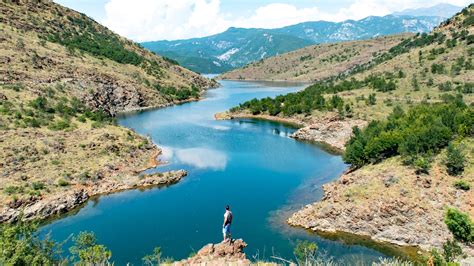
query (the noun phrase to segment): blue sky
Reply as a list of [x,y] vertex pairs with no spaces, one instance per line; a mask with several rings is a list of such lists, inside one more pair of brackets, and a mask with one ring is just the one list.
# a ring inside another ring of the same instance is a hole
[[466,6],[471,0],[393,0],[389,1],[371,0],[276,0],[145,0],[56,0],[56,2],[86,14],[118,33],[136,41],[161,40],[165,39],[170,40],[207,36],[221,32],[232,26],[239,27],[275,28],[307,21],[325,20],[332,21],[342,21],[348,19],[360,19],[372,15],[380,16],[410,8],[428,7],[440,3],[448,3],[459,6]]

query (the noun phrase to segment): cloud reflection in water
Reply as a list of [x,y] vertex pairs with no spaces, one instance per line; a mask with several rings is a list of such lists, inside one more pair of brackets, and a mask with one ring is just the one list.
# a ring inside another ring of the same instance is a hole
[[224,152],[208,148],[200,147],[181,149],[177,148],[165,147],[161,147],[163,152],[160,158],[166,161],[170,161],[174,159],[179,163],[185,164],[201,169],[223,170],[226,168],[228,159],[227,155]]

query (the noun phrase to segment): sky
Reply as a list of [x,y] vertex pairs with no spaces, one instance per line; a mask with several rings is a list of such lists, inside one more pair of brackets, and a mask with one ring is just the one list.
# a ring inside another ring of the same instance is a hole
[[447,3],[458,6],[467,6],[472,0],[393,0],[389,1],[373,0],[251,0],[54,0],[58,3],[88,15],[117,33],[139,42],[147,41],[184,39],[208,36],[222,32],[231,27],[258,28],[276,28],[308,21],[324,20],[337,22],[349,19],[357,20],[370,16],[381,16],[411,8],[428,7],[440,3]]

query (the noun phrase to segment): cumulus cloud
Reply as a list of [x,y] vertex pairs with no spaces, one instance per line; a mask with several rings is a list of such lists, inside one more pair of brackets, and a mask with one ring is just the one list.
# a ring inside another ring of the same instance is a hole
[[466,6],[470,0],[394,0],[390,1],[372,0],[354,0],[346,6],[342,7],[336,12],[330,13],[318,8],[316,0],[314,7],[299,8],[292,4],[284,3],[274,3],[259,7],[247,16],[237,16],[230,14],[224,14],[221,10],[222,1],[218,0],[116,0],[109,0],[105,6],[106,16],[102,22],[107,26],[118,33],[138,41],[157,40],[168,39],[168,40],[207,36],[221,32],[231,26],[238,27],[275,28],[307,21],[325,20],[332,21],[341,21],[349,19],[361,19],[370,15],[381,16],[405,9],[423,7],[445,2],[459,6]]

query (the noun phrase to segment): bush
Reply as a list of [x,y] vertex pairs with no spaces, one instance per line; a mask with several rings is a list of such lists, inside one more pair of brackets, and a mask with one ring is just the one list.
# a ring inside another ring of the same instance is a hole
[[8,195],[10,195],[22,192],[23,189],[21,187],[13,186],[8,186],[4,188],[3,192]]
[[419,157],[414,160],[413,165],[415,166],[417,175],[418,174],[429,174],[430,164],[430,160],[426,158],[422,157]]
[[429,263],[430,262],[432,262],[427,264],[427,265],[440,266],[445,266],[447,265],[445,260],[441,254],[435,249],[432,249],[430,253]]
[[447,149],[447,155],[445,161],[447,162],[445,162],[447,169],[448,174],[455,176],[461,174],[464,170],[465,165],[466,163],[466,159],[460,147],[457,147],[452,144],[450,144]]
[[45,186],[43,182],[39,181],[37,182],[33,182],[32,184],[32,188],[35,190],[41,190],[45,188]]
[[69,185],[69,182],[64,179],[59,179],[57,183],[58,185],[59,186],[64,187]]
[[294,249],[294,254],[296,258],[299,265],[311,265],[311,261],[315,261],[318,247],[316,243],[305,240],[304,241],[298,240],[297,243],[296,247]]
[[467,191],[470,190],[470,184],[463,180],[459,180],[454,182],[454,186],[455,188]]
[[468,243],[472,243],[474,240],[474,225],[473,223],[467,214],[463,213],[456,209],[448,208],[445,218],[445,223],[451,232],[457,240]]
[[450,241],[449,239],[447,242],[443,244],[443,251],[444,259],[448,262],[452,262],[458,257],[463,254],[462,249],[459,245],[455,240]]
[[376,94],[370,94],[367,101],[367,105],[375,105],[376,103]]
[[68,129],[70,127],[71,127],[70,121],[66,119],[60,119],[60,120],[53,122],[49,124],[48,129],[56,131]]
[[161,263],[162,252],[161,247],[155,247],[152,254],[147,255],[142,258],[143,263],[146,265],[152,266],[155,265],[160,265]]

